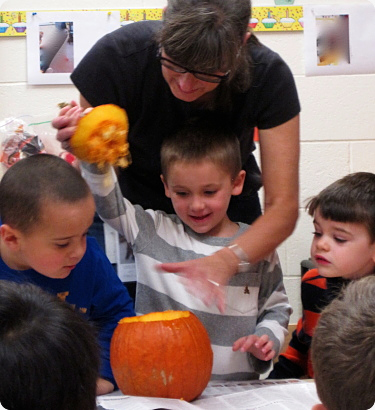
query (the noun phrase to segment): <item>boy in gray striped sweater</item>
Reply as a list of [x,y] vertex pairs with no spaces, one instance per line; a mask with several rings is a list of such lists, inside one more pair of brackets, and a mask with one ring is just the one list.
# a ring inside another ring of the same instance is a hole
[[232,244],[235,239],[249,227],[245,224],[232,222],[228,217],[227,210],[231,196],[241,194],[246,172],[242,170],[238,139],[220,125],[201,121],[189,124],[176,134],[163,142],[161,153],[162,174],[161,178],[166,194],[171,200],[176,214],[168,214],[131,204],[122,194],[118,184],[115,171],[110,167],[99,169],[94,165],[82,163],[82,172],[94,195],[98,212],[101,218],[120,233],[132,247],[137,271],[137,286],[135,308],[137,314],[168,310],[189,310],[196,314],[203,323],[209,334],[214,354],[212,379],[231,380],[259,379],[259,375],[268,371],[272,360],[279,353],[284,341],[291,311],[285,291],[279,260],[276,251],[257,264],[241,264],[239,271],[224,288],[226,304],[224,312],[220,312],[217,306],[209,306],[189,292],[192,281],[173,273],[160,273],[160,264],[185,261],[204,257]]

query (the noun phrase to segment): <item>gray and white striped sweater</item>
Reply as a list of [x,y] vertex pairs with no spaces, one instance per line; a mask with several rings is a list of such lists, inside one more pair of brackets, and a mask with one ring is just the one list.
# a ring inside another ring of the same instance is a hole
[[[251,265],[248,272],[236,274],[230,281],[226,289],[226,305],[225,314],[221,314],[215,306],[208,307],[199,299],[188,293],[175,274],[164,274],[156,271],[155,267],[158,263],[177,262],[200,258],[211,254],[228,245],[235,238],[209,237],[194,232],[175,215],[168,215],[162,211],[146,210],[137,205],[133,205],[122,196],[115,172],[111,167],[100,171],[94,166],[82,163],[82,174],[93,192],[98,212],[102,219],[119,232],[133,248],[137,274],[137,289],[135,307],[137,314],[144,314],[155,311],[174,310],[190,310],[203,322],[209,334],[214,355],[212,379],[235,380],[256,379],[269,369],[271,363],[259,360],[250,354],[232,351],[232,344],[241,337],[253,334],[259,335],[267,334],[274,343],[275,350],[278,354],[284,342],[291,310],[283,283],[282,273],[276,251],[256,265]],[[248,229],[248,225],[239,223],[238,236]]]

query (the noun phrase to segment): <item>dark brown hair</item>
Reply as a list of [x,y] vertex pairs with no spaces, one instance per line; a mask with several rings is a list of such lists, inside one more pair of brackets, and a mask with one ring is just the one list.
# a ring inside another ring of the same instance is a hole
[[166,180],[168,177],[168,171],[172,164],[179,161],[193,163],[204,161],[210,161],[217,165],[227,172],[233,179],[237,176],[241,169],[241,159],[239,142],[236,136],[226,128],[224,124],[219,124],[210,118],[194,118],[179,131],[174,135],[164,140],[161,149],[161,160],[162,174]]
[[89,187],[78,171],[65,161],[57,156],[46,154],[39,154],[21,160],[8,169],[4,175],[0,183],[0,215],[2,222],[8,224],[12,227],[18,229],[23,232],[29,231],[40,220],[43,201],[51,201],[73,203],[86,198],[91,194]]
[[94,410],[96,406],[96,385],[99,375],[100,355],[94,328],[65,302],[31,284],[21,284],[0,280],[0,403],[8,410]]
[[230,71],[229,79],[221,84],[219,89],[223,95],[223,88],[228,90],[243,91],[249,89],[252,78],[252,61],[248,46],[252,44],[260,44],[255,36],[251,35],[249,43],[244,46],[244,38],[249,29],[249,20],[251,16],[251,0],[169,0],[163,19],[163,26],[157,37],[158,42],[168,56],[177,63],[188,68],[210,73],[219,71],[224,72]]
[[368,172],[356,172],[348,175],[336,181],[324,189],[316,196],[310,199],[306,205],[309,215],[313,216],[318,209],[323,218],[332,220],[338,222],[347,222],[364,224],[373,243],[375,240],[375,174]]

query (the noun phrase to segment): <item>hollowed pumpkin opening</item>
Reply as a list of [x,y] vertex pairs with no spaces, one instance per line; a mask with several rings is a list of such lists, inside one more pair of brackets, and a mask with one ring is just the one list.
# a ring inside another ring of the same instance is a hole
[[165,321],[179,319],[189,317],[191,313],[188,311],[178,311],[168,310],[170,311],[158,312],[154,312],[147,314],[139,316],[130,317],[126,317],[120,320],[119,324],[139,322],[146,322]]

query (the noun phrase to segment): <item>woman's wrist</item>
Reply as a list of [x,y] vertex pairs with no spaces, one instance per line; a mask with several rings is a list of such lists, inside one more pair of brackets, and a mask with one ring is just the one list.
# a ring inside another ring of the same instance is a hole
[[222,247],[219,251],[215,252],[212,256],[216,256],[215,257],[217,268],[215,279],[218,282],[222,284],[226,284],[231,278],[233,276],[237,273],[238,262],[238,258],[234,255],[235,254],[226,247]]
[[236,257],[238,261],[237,266],[237,272],[241,273],[247,271],[249,267],[250,263],[248,255],[245,252],[238,244],[234,243],[226,247],[228,248]]

